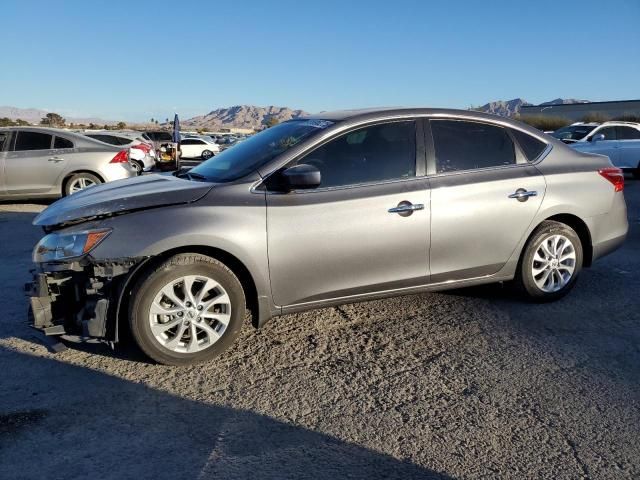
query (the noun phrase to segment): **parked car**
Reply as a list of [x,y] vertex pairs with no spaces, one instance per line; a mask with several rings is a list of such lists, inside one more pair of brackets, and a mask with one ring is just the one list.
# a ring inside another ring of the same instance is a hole
[[151,171],[155,165],[156,154],[152,144],[144,139],[138,132],[119,132],[85,131],[83,135],[108,144],[130,148],[130,162],[139,175],[144,171]]
[[114,180],[127,178],[137,175],[129,163],[129,152],[126,148],[111,146],[79,134],[57,129],[34,127],[9,127],[0,129],[0,198],[7,199],[32,198],[54,198],[72,194],[91,186]]
[[214,142],[204,138],[185,138],[180,142],[181,158],[200,158],[205,161],[221,151],[219,145]]
[[142,138],[152,143],[153,147],[158,150],[162,144],[169,143],[173,141],[173,137],[171,132],[164,130],[160,130],[158,131],[148,131],[142,133]]
[[539,302],[559,299],[573,289],[581,269],[620,246],[628,230],[622,173],[604,156],[581,153],[533,128],[513,120],[471,111],[419,109],[390,109],[328,113],[284,122],[264,131],[178,176],[147,175],[113,187],[105,185],[62,200],[43,211],[33,222],[49,231],[32,253],[38,269],[30,290],[34,326],[47,333],[92,336],[116,343],[127,321],[140,349],[161,364],[186,364],[211,358],[228,348],[240,332],[248,306],[256,328],[278,315],[377,298],[512,280],[522,295]]
[[640,179],[640,123],[615,121],[598,124],[580,124],[567,127],[554,132],[554,136],[568,143],[572,148],[584,152],[607,155],[615,166],[632,173]]

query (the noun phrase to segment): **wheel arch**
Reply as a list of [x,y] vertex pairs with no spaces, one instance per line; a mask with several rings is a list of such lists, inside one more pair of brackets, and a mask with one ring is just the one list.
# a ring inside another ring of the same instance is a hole
[[[560,214],[556,214],[544,219],[543,221],[554,221],[565,224],[572,228],[578,236],[581,242],[583,250],[583,267],[590,267],[593,259],[593,246],[591,233],[586,223],[579,217],[575,215],[567,213],[562,213]],[[535,227],[530,236],[534,234]],[[542,223],[541,221],[538,226]]]
[[267,312],[261,312],[255,280],[249,270],[240,259],[226,251],[215,247],[200,245],[192,245],[173,248],[146,259],[137,265],[124,280],[117,294],[117,300],[115,314],[115,325],[114,340],[119,341],[120,327],[127,324],[127,313],[129,309],[129,301],[132,288],[143,275],[167,259],[177,254],[192,253],[204,255],[215,259],[223,263],[236,275],[242,286],[245,294],[246,306],[250,310],[252,318],[252,325],[257,328],[261,325],[260,315]]

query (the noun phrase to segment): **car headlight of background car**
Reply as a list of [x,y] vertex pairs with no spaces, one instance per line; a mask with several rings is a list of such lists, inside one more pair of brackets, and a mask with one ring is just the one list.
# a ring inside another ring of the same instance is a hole
[[47,235],[40,240],[34,249],[32,257],[34,262],[38,263],[64,260],[83,256],[88,253],[100,243],[111,233],[111,229],[97,229],[77,232],[63,233],[52,233]]

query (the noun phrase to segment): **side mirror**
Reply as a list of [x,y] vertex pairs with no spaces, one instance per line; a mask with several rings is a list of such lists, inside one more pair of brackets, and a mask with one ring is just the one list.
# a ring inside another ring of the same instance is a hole
[[300,164],[284,170],[281,174],[284,186],[287,190],[304,189],[310,189],[317,188],[321,183],[321,173],[316,166],[305,164]]
[[594,144],[595,142],[605,140],[605,135],[600,133],[595,135],[591,138],[591,140]]

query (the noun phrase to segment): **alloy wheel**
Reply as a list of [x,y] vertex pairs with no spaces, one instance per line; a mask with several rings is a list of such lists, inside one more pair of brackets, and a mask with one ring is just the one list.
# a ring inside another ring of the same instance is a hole
[[231,300],[223,287],[213,279],[205,276],[197,275],[190,275],[178,278],[166,284],[155,296],[149,312],[149,321],[152,333],[157,341],[166,348],[176,353],[195,353],[208,348],[220,339],[227,327],[231,318]]
[[540,290],[549,293],[557,292],[566,286],[573,277],[576,265],[576,251],[572,242],[565,235],[552,235],[545,238],[539,243],[532,260],[532,273],[533,279]]
[[76,193],[80,191],[96,184],[93,180],[84,177],[80,177],[72,181],[69,188],[69,193],[71,194]]

